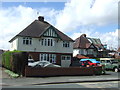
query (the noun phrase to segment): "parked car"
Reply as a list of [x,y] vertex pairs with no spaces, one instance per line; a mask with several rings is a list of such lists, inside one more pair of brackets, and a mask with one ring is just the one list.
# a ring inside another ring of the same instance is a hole
[[117,61],[119,60],[114,60],[116,59],[112,60],[100,60],[101,63],[99,64],[104,65],[105,69],[108,70],[114,70],[112,71],[116,72],[120,71],[120,62]]
[[95,59],[82,59],[81,58],[80,63],[82,63],[82,66],[86,66],[87,65],[92,66],[96,66],[100,65],[100,61],[98,61]]
[[61,67],[61,66],[53,64],[47,61],[36,61],[38,62],[34,62],[30,63],[32,62],[28,63],[28,66],[35,67]]

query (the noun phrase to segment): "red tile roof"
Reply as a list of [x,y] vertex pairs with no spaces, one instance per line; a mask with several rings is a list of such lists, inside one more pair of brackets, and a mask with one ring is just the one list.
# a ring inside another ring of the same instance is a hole
[[91,44],[89,40],[87,39],[85,34],[82,35],[76,39],[73,47],[75,48],[73,49],[80,49],[89,48]]
[[120,52],[120,46],[118,49],[118,52]]
[[79,54],[78,53],[75,57],[79,58],[80,59],[88,59],[89,57],[84,56]]

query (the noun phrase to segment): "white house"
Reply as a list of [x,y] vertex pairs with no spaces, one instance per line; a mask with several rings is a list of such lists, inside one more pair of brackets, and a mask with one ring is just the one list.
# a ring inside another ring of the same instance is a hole
[[44,17],[40,16],[39,15],[38,20],[36,20],[34,21],[22,31],[14,37],[9,41],[11,44],[11,50],[16,50],[25,51],[29,52],[31,58],[35,59],[33,60],[47,61],[60,65],[64,67],[68,67],[70,65],[72,57],[73,51],[73,40],[69,37],[60,31],[50,24],[48,22],[44,21]]

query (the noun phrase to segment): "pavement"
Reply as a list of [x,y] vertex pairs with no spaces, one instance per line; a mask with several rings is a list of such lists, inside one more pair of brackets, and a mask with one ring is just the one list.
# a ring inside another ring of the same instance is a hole
[[14,78],[10,78],[9,75],[7,75],[4,71],[4,69],[0,69],[3,71],[2,76],[2,86],[19,86],[34,85],[40,85],[49,84],[53,84],[68,83],[77,83],[92,82],[101,82],[116,81],[120,81],[119,77],[118,77],[120,73],[119,71],[119,73],[111,72],[107,72],[107,73],[106,75],[102,75],[86,76],[64,76],[48,77],[24,77]]

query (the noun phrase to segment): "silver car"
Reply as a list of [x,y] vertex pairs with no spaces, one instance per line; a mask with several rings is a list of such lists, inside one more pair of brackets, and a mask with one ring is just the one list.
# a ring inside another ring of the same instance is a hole
[[31,62],[33,63],[29,62],[28,65],[28,66],[35,67],[61,67],[61,66],[53,64],[47,61],[37,61],[35,62]]

